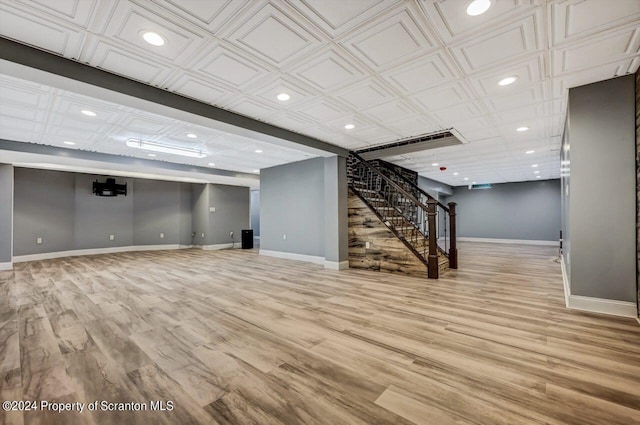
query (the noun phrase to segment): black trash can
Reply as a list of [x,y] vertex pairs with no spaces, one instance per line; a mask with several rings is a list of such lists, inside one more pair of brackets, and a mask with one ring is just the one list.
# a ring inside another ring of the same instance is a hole
[[241,248],[244,249],[253,249],[253,232],[252,228],[247,230],[242,230],[241,233]]

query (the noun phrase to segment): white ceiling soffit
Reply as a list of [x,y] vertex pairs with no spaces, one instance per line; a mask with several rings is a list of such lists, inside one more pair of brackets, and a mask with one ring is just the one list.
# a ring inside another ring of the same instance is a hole
[[[358,149],[451,128],[468,144],[400,156],[392,160],[449,185],[465,185],[464,175],[481,184],[560,177],[558,153],[563,126],[568,88],[636,72],[640,63],[640,4],[639,0],[496,0],[485,14],[473,17],[466,14],[467,0],[302,0],[209,2],[193,0],[94,0],[44,2],[26,0],[0,3],[0,33],[6,37],[179,94],[350,149]],[[144,42],[140,33],[151,30],[165,38],[165,46],[153,47]],[[498,86],[498,81],[509,76],[519,77],[512,85]],[[277,101],[276,94],[288,92],[290,101]],[[448,167],[443,173],[432,162]],[[529,131],[517,132],[518,127],[529,127]]]

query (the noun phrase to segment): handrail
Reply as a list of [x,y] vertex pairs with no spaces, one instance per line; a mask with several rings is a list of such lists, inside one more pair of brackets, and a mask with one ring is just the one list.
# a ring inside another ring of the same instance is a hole
[[403,181],[407,183],[413,188],[421,193],[427,197],[427,199],[432,199],[436,201],[437,205],[448,213],[450,213],[449,208],[436,199],[410,180],[401,174],[392,169],[387,163],[381,162],[382,166],[394,173],[394,175],[400,177]]
[[420,207],[426,211],[427,211],[428,207],[417,199],[411,194],[405,190],[390,178],[386,176],[374,167],[370,165],[367,161],[354,152],[350,152],[355,158],[369,170],[382,177],[385,181],[398,190],[405,196]]

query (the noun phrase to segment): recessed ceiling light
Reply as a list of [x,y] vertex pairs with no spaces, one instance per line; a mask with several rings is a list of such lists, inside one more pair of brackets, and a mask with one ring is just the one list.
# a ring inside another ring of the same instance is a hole
[[261,153],[264,152],[260,149],[257,149],[256,148],[255,153]]
[[70,145],[72,146],[76,144],[75,142],[67,141],[62,142],[66,145]]
[[208,163],[209,166],[215,166],[215,163]]
[[540,176],[536,176],[537,179],[538,177],[538,179],[542,177]]
[[92,111],[88,110],[82,110],[81,113],[87,116],[95,117],[96,115],[96,113]]
[[142,36],[145,41],[150,44],[154,46],[161,46],[165,44],[165,41],[163,37],[156,33],[155,32],[147,31],[148,32],[144,32]]
[[348,130],[351,130],[355,128],[355,125],[353,124],[346,124],[344,128]]
[[434,166],[438,166],[439,164],[440,163],[435,163],[435,162],[430,165]]
[[535,153],[535,150],[529,150],[524,153],[526,154],[531,154]]
[[256,169],[252,171],[255,173],[259,173],[261,171],[257,169]]
[[467,14],[471,16],[476,16],[481,14],[485,12],[490,8],[491,4],[491,0],[473,0],[468,6],[466,10]]
[[502,79],[497,83],[501,86],[506,86],[514,83],[518,78],[517,76],[511,76]]
[[458,172],[454,172],[453,175],[456,176],[460,174]]
[[540,172],[541,171],[538,170],[534,171],[534,174],[539,174]]
[[286,93],[281,93],[276,96],[279,101],[288,101],[290,99],[290,95]]
[[516,129],[516,131],[521,132],[523,132],[529,130],[529,127],[523,126],[524,127],[520,127]]
[[150,153],[147,155],[150,157],[156,157],[156,154]]
[[465,182],[466,181],[470,179],[467,177],[464,178]]
[[193,133],[190,133],[186,135],[189,138],[195,138],[199,137],[197,135]]
[[532,164],[533,169],[534,168],[537,168],[538,166],[538,164]]

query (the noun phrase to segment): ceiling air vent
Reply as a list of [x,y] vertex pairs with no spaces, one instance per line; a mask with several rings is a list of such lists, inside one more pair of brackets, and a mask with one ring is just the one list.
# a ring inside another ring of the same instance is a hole
[[356,153],[366,160],[371,160],[417,152],[432,149],[462,144],[463,142],[454,134],[448,130],[446,131],[438,132],[407,139],[359,150]]
[[491,189],[493,185],[489,184],[471,184],[473,185],[469,185],[468,188],[469,190],[486,189]]

